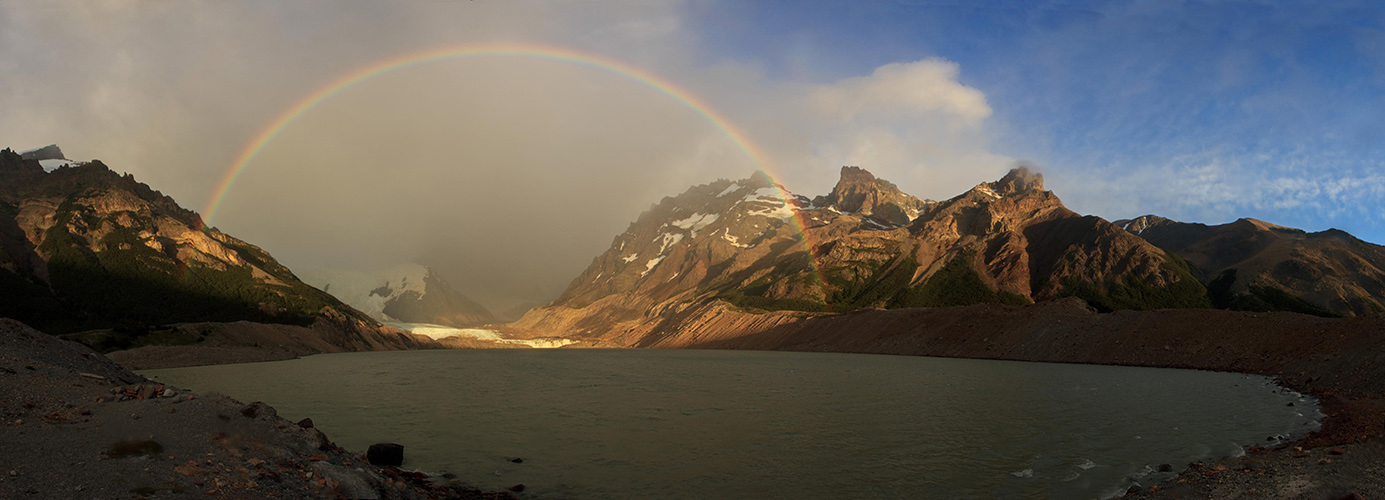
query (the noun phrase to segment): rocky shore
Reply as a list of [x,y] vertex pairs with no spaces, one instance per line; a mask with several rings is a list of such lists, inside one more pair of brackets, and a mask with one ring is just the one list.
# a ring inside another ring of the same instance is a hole
[[0,319],[0,458],[0,499],[149,498],[315,499],[358,498],[383,499],[495,499],[518,498],[511,492],[483,492],[455,480],[369,464],[363,453],[341,449],[308,421],[293,423],[277,416],[274,409],[262,403],[245,404],[216,394],[195,394],[147,380],[84,346],[39,332],[11,319]]

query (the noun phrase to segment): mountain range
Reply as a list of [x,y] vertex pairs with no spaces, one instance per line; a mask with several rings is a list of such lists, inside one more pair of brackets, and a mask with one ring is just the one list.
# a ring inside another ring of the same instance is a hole
[[739,181],[719,180],[662,200],[632,223],[554,302],[533,310],[511,326],[518,331],[544,332],[624,346],[656,345],[662,338],[695,328],[711,309],[730,308],[739,311],[803,311],[803,316],[864,309],[957,306],[987,303],[1020,304],[1077,296],[1098,311],[1186,308],[1218,308],[1262,311],[1281,310],[1328,316],[1377,313],[1385,299],[1381,270],[1385,268],[1385,249],[1334,230],[1311,234],[1247,219],[1220,227],[1181,223],[1151,216],[1114,223],[1068,210],[1054,193],[1045,189],[1042,174],[1018,167],[995,182],[984,182],[948,201],[919,200],[858,167],[842,167],[840,180],[829,194],[812,198],[791,194],[763,174]]
[[[944,201],[920,199],[858,167],[842,167],[840,179],[828,194],[812,197],[791,194],[765,174],[701,185],[656,203],[611,242],[557,299],[498,329],[512,338],[569,338],[616,346],[662,345],[684,332],[704,332],[720,312],[736,312],[738,329],[747,321],[780,322],[853,311],[999,304],[1007,307],[1073,297],[1097,311],[1213,308],[1252,311],[1287,311],[1322,316],[1354,316],[1385,312],[1385,249],[1337,230],[1310,233],[1247,218],[1217,226],[1179,222],[1151,215],[1113,222],[1068,210],[1037,172],[1022,167]],[[0,297],[0,314],[81,341],[104,352],[166,346],[277,349],[275,357],[346,350],[440,347],[434,340],[380,324],[381,320],[462,328],[494,323],[495,317],[424,266],[411,265],[378,272],[305,271],[305,281],[257,246],[205,226],[200,216],[130,176],[116,173],[97,160],[76,163],[51,146],[26,152],[0,151]]]

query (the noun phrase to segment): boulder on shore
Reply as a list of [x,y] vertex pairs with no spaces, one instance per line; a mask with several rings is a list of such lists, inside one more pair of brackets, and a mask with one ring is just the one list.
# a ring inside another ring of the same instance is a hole
[[378,443],[370,446],[367,452],[367,461],[373,465],[382,466],[402,466],[404,445],[393,443]]

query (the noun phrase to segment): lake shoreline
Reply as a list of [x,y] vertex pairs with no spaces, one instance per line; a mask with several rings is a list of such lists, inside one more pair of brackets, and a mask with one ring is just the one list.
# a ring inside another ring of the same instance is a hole
[[1385,319],[1378,316],[1328,319],[1289,313],[1253,313],[1202,310],[1126,311],[1098,314],[1073,299],[1026,306],[985,305],[935,309],[868,310],[842,314],[799,317],[788,323],[761,322],[770,328],[742,330],[737,337],[704,335],[709,329],[731,330],[746,313],[721,309],[673,327],[689,330],[698,342],[668,343],[647,347],[839,352],[1192,369],[1273,376],[1280,386],[1317,398],[1324,414],[1321,428],[1294,442],[1270,448],[1248,448],[1246,456],[1193,467],[1168,482],[1130,493],[1130,498],[1230,497],[1302,490],[1284,485],[1312,484],[1321,498],[1344,498],[1351,494],[1385,496],[1385,484],[1368,480],[1365,471],[1385,470],[1385,347]]

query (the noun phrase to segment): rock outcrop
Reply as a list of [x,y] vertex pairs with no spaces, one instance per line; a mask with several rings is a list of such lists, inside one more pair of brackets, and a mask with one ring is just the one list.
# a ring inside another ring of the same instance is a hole
[[56,144],[23,152],[20,154],[22,159],[27,160],[58,160],[65,159],[64,153]]
[[897,226],[907,224],[913,220],[932,203],[903,193],[892,183],[876,177],[866,170],[853,166],[844,166],[838,183],[828,195],[816,197],[813,202],[814,206],[829,207],[844,213],[859,213],[880,222]]

